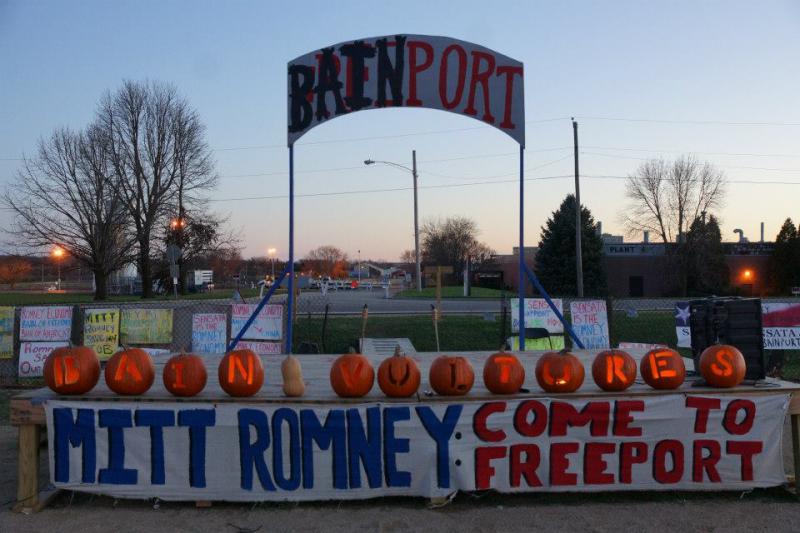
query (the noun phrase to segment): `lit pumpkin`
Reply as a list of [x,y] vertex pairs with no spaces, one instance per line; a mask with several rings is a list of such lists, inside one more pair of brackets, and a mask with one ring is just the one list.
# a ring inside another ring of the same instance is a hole
[[97,355],[91,347],[80,346],[78,347],[62,347],[54,349],[46,358],[43,369],[44,378],[48,387],[58,394],[70,395],[87,393],[97,384],[100,374],[100,365]]
[[229,351],[221,360],[218,369],[218,378],[221,388],[229,395],[233,397],[247,397],[255,395],[262,387],[264,379],[264,370],[260,359],[252,350],[246,349]]
[[578,357],[566,350],[559,352],[548,352],[542,355],[537,362],[535,369],[535,373],[538,384],[545,392],[560,393],[574,392],[582,385],[585,375],[584,367]]
[[104,373],[106,383],[109,389],[120,395],[140,395],[148,391],[154,382],[155,372],[152,359],[147,352],[139,348],[125,348],[112,356],[107,362]]
[[181,397],[188,397],[195,396],[203,390],[207,382],[207,372],[202,358],[198,355],[181,353],[170,358],[164,367],[162,376],[165,388],[173,395]]
[[682,357],[677,351],[667,348],[656,348],[647,352],[640,362],[640,373],[645,382],[654,389],[665,390],[677,389],[682,385],[685,379],[686,371],[684,362]]
[[486,388],[491,392],[495,394],[513,394],[518,393],[524,382],[525,378],[525,371],[523,366],[514,354],[506,352],[502,350],[489,356],[485,363],[483,371],[483,378]]
[[415,394],[419,387],[421,379],[421,375],[418,367],[415,361],[410,357],[401,353],[400,346],[396,347],[394,355],[384,360],[379,367],[377,378],[379,386],[385,395],[389,397],[409,397]]
[[330,378],[331,386],[338,396],[348,398],[362,397],[369,393],[373,386],[375,378],[375,372],[369,360],[363,355],[351,348],[350,353],[342,355],[333,362],[330,372]]
[[429,381],[432,388],[437,394],[445,396],[455,396],[466,395],[471,389],[474,383],[474,372],[472,367],[468,360],[460,356],[451,356],[441,355],[434,360],[431,366],[429,374]]
[[600,388],[606,391],[621,391],[626,389],[634,383],[636,377],[637,367],[636,362],[630,354],[621,350],[612,349],[599,352],[594,360],[592,367],[592,375],[595,382]]
[[734,387],[740,384],[744,379],[746,371],[746,364],[742,353],[736,348],[730,345],[712,345],[705,349],[700,356],[700,373],[707,383],[713,387],[726,388]]

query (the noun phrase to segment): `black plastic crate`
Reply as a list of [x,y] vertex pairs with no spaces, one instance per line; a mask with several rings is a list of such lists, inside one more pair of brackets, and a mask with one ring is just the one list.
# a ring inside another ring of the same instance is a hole
[[766,361],[763,344],[761,299],[757,298],[721,297],[693,301],[689,303],[690,311],[691,345],[696,369],[699,369],[699,358],[704,349],[714,344],[729,344],[739,349],[744,356],[746,364],[745,380],[755,380],[764,379],[766,375]]

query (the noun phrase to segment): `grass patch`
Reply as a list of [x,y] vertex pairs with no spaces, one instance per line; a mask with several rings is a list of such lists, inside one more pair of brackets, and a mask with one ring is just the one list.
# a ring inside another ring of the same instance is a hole
[[[513,297],[513,293],[507,291],[482,287],[472,287],[471,292],[471,298],[500,298],[504,296]],[[419,291],[415,289],[407,289],[400,292],[395,295],[396,298],[436,298],[436,287],[428,287]],[[443,298],[463,298],[463,286],[446,286],[441,288],[441,294]]]
[[[0,294],[0,305],[35,305],[58,304],[86,304],[94,302],[92,294],[79,293],[4,292]],[[219,289],[201,293],[191,293],[184,295],[179,295],[179,301],[197,301],[217,299],[230,299],[234,293],[234,289]],[[136,295],[128,295],[110,296],[106,302],[144,302],[175,301],[174,296],[170,295],[158,295],[146,300]],[[247,289],[241,289],[242,296],[249,301],[258,299],[259,289]],[[279,290],[278,293],[286,291]]]

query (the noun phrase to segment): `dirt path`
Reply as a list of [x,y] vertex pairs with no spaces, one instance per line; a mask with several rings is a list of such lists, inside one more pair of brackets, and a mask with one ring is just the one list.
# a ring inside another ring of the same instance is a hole
[[[12,513],[8,509],[16,494],[16,428],[0,425],[0,504],[0,533],[44,532],[48,533],[141,532],[190,532],[343,531],[373,531],[390,532],[416,530],[464,533],[474,531],[500,532],[540,530],[557,531],[692,531],[709,532],[742,531],[788,532],[800,530],[800,502],[783,489],[759,490],[748,493],[651,493],[560,495],[508,495],[489,494],[479,498],[462,494],[444,509],[428,510],[424,499],[410,498],[377,499],[365,502],[243,505],[239,504],[220,504],[208,509],[195,509],[192,504],[161,502],[156,508],[152,502],[120,500],[115,506],[114,499],[78,494],[61,496],[45,511],[29,516]],[[788,423],[784,438],[784,455],[787,468],[791,465]],[[46,456],[43,452],[42,477],[45,484],[47,476]]]

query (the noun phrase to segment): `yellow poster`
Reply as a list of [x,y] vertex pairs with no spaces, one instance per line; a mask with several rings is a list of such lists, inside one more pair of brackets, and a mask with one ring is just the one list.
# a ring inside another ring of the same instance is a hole
[[120,309],[88,309],[85,311],[84,330],[84,345],[91,347],[95,350],[99,358],[103,360],[110,358],[117,350],[119,345],[119,335]]
[[172,309],[123,309],[121,315],[121,325],[120,329],[121,341],[126,344],[167,344],[172,342],[172,328],[173,316]]
[[14,336],[15,311],[14,307],[0,307],[0,359],[8,359],[13,357],[14,353],[14,346],[13,344]]

